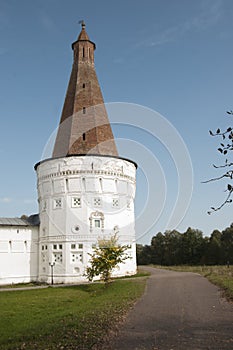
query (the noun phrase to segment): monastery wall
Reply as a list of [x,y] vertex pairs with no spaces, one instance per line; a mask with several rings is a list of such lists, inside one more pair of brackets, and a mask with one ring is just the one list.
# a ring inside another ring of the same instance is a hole
[[0,226],[0,285],[7,284],[26,283],[32,281],[37,281],[38,277],[38,226]]

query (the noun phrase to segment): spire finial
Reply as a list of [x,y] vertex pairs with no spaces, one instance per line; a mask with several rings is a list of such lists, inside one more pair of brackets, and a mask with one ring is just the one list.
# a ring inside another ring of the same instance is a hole
[[79,23],[79,25],[80,23],[83,29],[85,28],[85,24],[84,20],[80,20]]

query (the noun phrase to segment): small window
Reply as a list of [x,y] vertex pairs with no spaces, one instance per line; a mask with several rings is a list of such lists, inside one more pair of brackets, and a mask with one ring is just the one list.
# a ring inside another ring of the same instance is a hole
[[77,233],[80,229],[81,228],[77,225],[73,227],[72,231],[75,233]]
[[78,245],[79,249],[83,249],[83,244],[80,244]]
[[44,250],[44,245],[42,245],[42,250]]
[[76,249],[76,245],[75,244],[71,244],[71,249]]
[[57,245],[55,243],[53,246],[54,251],[55,250],[57,250]]
[[79,197],[72,197],[72,204],[71,202],[72,207],[75,207],[73,208],[77,207],[81,207],[81,198]]
[[93,201],[94,206],[100,207],[101,205],[101,199],[99,198],[94,198]]
[[86,134],[84,132],[82,136],[83,140],[84,142],[86,139]]
[[63,246],[62,248],[62,244],[59,244],[59,249],[62,250]]
[[85,50],[83,46],[83,57],[85,57]]
[[82,178],[82,185],[84,192],[86,189],[86,183],[85,178]]
[[83,107],[83,114],[86,114],[86,107]]
[[113,207],[119,207],[119,199],[113,199],[112,204]]
[[83,83],[83,85],[82,86],[84,90],[85,87],[85,83]]
[[100,228],[100,220],[99,219],[95,219],[95,228]]
[[59,197],[59,199],[55,199],[54,202],[54,207],[55,209],[60,208],[62,208],[62,201]]

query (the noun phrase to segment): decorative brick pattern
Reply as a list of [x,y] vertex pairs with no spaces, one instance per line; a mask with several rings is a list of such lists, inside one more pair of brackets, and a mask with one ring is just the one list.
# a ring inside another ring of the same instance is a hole
[[84,155],[88,153],[102,155],[118,156],[113,134],[109,121],[103,98],[95,70],[94,63],[94,56],[95,44],[90,41],[83,24],[82,29],[77,41],[72,44],[72,48],[74,52],[74,61],[69,83],[63,108],[60,124],[53,152],[53,157],[63,157],[69,155]]

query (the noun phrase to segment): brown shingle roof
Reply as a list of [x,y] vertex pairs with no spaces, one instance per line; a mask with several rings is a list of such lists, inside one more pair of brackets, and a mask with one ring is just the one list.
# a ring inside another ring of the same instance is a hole
[[90,41],[85,29],[85,24],[82,22],[82,29],[77,41],[73,43],[72,47],[74,51],[74,61],[66,95],[59,127],[53,152],[53,157],[64,157],[70,155],[84,155],[89,153],[99,155],[118,156],[118,154],[103,98],[94,66],[94,56],[95,44]]

